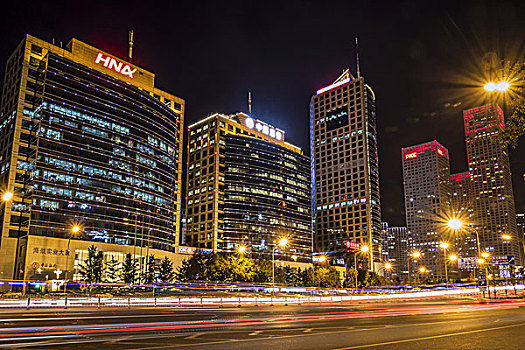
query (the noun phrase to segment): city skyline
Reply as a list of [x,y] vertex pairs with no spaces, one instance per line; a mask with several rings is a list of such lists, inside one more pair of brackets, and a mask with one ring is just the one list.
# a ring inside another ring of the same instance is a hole
[[[105,12],[95,3],[80,12],[76,5],[35,4],[31,6],[11,4],[6,8],[7,20],[1,24],[5,38],[0,45],[0,61],[4,62],[27,31],[47,40],[66,43],[73,36],[122,58],[127,57],[127,31],[133,28],[135,32],[134,60],[137,64],[158,72],[160,86],[179,95],[188,102],[187,121],[192,123],[213,112],[233,113],[238,110],[247,110],[248,91],[252,91],[254,115],[287,132],[288,139],[302,148],[306,154],[308,148],[308,99],[316,90],[331,83],[334,73],[346,68],[356,75],[354,37],[359,36],[361,70],[377,95],[379,155],[383,220],[398,226],[404,224],[401,166],[398,155],[401,148],[436,138],[451,151],[452,173],[467,169],[463,136],[462,110],[483,104],[485,96],[482,89],[485,72],[481,66],[486,52],[499,50],[498,57],[514,61],[523,58],[523,23],[519,20],[524,4],[509,2],[500,9],[482,2],[458,4],[454,10],[445,5],[389,4],[358,4],[352,6],[337,2],[328,6],[293,2],[272,7],[255,4],[217,7],[211,3],[203,12],[193,5],[175,6],[174,13],[181,13],[176,22],[165,20],[171,6],[161,7],[163,11],[137,11],[138,6],[117,7],[112,4]],[[518,148],[510,152],[517,212],[525,212],[525,184],[522,178],[525,166],[525,148],[523,139]],[[170,36],[186,27],[194,29],[185,36]],[[344,20],[347,13],[361,14],[350,21]],[[153,28],[145,25],[152,17],[158,25]],[[376,20],[368,22],[363,19],[370,16]],[[293,16],[294,22],[286,20]]]

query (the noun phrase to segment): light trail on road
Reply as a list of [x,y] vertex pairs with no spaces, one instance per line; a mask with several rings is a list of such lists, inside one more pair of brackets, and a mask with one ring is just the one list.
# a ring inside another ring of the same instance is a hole
[[[157,322],[125,323],[69,325],[0,328],[0,346],[11,347],[16,343],[21,346],[20,342],[25,341],[24,346],[34,346],[38,340],[39,346],[43,345],[40,341],[49,340],[51,344],[56,344],[53,340],[67,339],[79,343],[97,341],[107,341],[108,337],[112,338],[129,335],[138,336],[145,336],[150,333],[152,337],[165,337],[173,335],[173,332],[189,331],[194,332],[225,328],[232,329],[260,329],[305,324],[356,319],[424,315],[443,313],[456,313],[478,311],[505,310],[514,309],[525,306],[525,301],[508,301],[493,304],[471,303],[463,305],[457,303],[414,307],[415,306],[379,307],[372,305],[372,309],[352,311],[340,311],[318,312],[295,315],[256,317],[224,319],[207,319],[187,321]],[[52,321],[71,321],[71,317],[54,317]],[[158,317],[157,314],[125,315],[135,317]],[[80,317],[77,320],[97,318],[96,316]],[[23,318],[19,318],[18,321],[28,321]],[[37,320],[46,320],[33,317]],[[337,307],[343,307],[339,303]],[[354,305],[346,305],[351,308]]]

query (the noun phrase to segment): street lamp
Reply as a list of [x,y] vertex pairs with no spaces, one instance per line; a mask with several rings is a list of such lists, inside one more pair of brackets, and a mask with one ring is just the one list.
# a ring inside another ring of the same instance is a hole
[[444,263],[445,272],[446,282],[446,287],[448,287],[448,271],[447,267],[446,250],[448,249],[449,245],[447,242],[441,242],[439,246],[443,249]]
[[415,251],[411,253],[410,252],[408,253],[407,266],[408,281],[407,282],[409,283],[411,275],[410,271],[410,261],[411,257],[414,259],[418,259],[421,257],[421,253],[419,251]]
[[275,242],[272,251],[272,293],[274,293],[275,289],[275,250],[279,247],[283,248],[287,246],[288,242],[288,239],[284,237],[279,240],[278,245],[275,245]]
[[506,81],[501,81],[497,83],[493,82],[489,82],[484,85],[484,89],[489,92],[497,91],[502,92],[503,92],[507,91],[510,86],[510,83]]
[[[464,225],[464,223],[460,220],[456,218],[451,218],[447,223],[448,227],[451,229],[458,231],[462,229]],[[481,251],[480,244],[480,240],[478,231],[474,228],[472,226],[472,232],[473,230],[476,235],[477,242],[477,246],[478,258],[480,255]],[[467,229],[464,230],[468,233]]]
[[246,251],[246,247],[242,245],[240,246],[238,246],[237,252],[240,254],[244,254]]
[[67,307],[67,280],[68,262],[70,253],[69,253],[71,238],[73,235],[77,235],[81,230],[81,228],[78,224],[74,224],[71,228],[71,233],[69,236],[66,254],[66,262],[64,278],[64,285],[65,303],[65,307]]
[[2,199],[5,203],[6,202],[12,199],[13,195],[13,193],[9,191],[7,191],[2,195]]

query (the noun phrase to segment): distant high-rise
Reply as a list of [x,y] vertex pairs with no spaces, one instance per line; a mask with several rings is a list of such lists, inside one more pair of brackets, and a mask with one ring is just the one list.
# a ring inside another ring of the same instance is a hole
[[410,233],[413,249],[421,252],[421,258],[418,262],[418,266],[409,266],[413,274],[421,265],[436,278],[445,278],[443,255],[438,246],[443,239],[443,233],[446,223],[441,219],[445,213],[450,213],[450,171],[448,150],[436,141],[430,142],[402,149],[403,176],[407,229]]
[[303,155],[300,148],[285,141],[285,132],[242,113],[226,115],[216,113],[189,126],[187,199],[186,206],[186,244],[215,251],[226,251],[235,252],[239,246],[245,246],[251,257],[271,259],[275,242],[281,237],[287,237],[289,242],[287,249],[276,251],[276,258],[309,262],[312,256],[312,246],[309,157]]
[[[492,255],[514,255],[518,264],[520,261],[520,242],[518,238],[514,200],[509,160],[507,149],[493,139],[499,130],[504,128],[504,117],[503,112],[498,105],[493,103],[464,111],[467,156],[472,185],[474,201],[474,209],[471,223],[476,227],[479,233],[482,249],[488,250]],[[509,234],[513,238],[509,241],[501,240],[502,234]]]
[[[449,216],[457,218],[465,222],[471,222],[472,220],[474,209],[473,185],[469,171],[450,175],[451,195],[451,212]],[[451,232],[451,237],[449,237],[450,243],[454,243],[458,254],[462,257],[474,257],[478,255],[477,250],[477,242],[475,234],[470,234],[467,232]]]
[[318,252],[328,252],[332,253],[345,252],[344,243],[349,240],[365,245],[371,245],[369,260],[373,260],[375,264],[367,263],[374,268],[380,263],[380,234],[381,230],[378,161],[377,151],[375,95],[370,86],[366,84],[363,77],[355,78],[346,70],[333,84],[318,90],[311,100],[310,109],[310,126],[313,197],[314,209],[314,249]]
[[406,227],[390,227],[387,222],[382,222],[383,237],[382,238],[382,254],[384,262],[389,261],[392,265],[392,269],[388,274],[393,278],[397,277],[402,278],[408,274],[407,262],[410,249],[409,235]]

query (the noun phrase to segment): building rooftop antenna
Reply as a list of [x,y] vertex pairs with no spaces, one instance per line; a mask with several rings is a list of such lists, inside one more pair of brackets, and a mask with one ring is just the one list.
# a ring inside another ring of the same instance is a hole
[[129,33],[129,49],[128,54],[130,63],[132,60],[132,54],[134,41],[133,36],[133,30],[130,30]]
[[252,106],[251,92],[249,92],[248,95],[248,104],[249,116],[251,116]]
[[356,55],[356,68],[357,78],[361,77],[360,76],[360,70],[359,55],[358,42],[358,38],[356,35],[355,39]]

